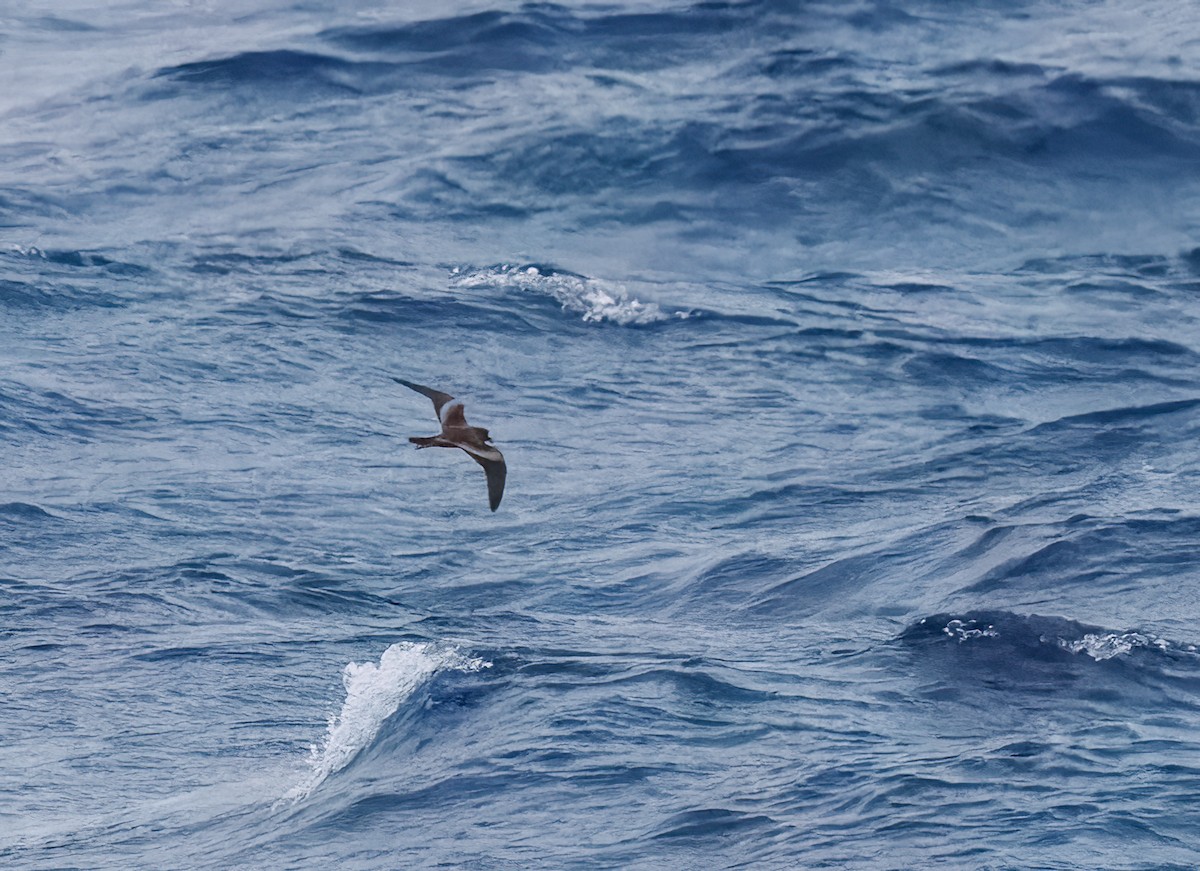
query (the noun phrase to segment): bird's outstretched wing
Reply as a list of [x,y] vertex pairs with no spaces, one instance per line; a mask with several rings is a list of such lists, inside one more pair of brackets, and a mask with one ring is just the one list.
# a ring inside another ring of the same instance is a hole
[[[484,470],[486,476],[490,508],[494,512],[500,504],[505,486],[507,470],[505,461],[500,451],[486,443],[488,435],[486,430],[468,427],[463,410],[463,404],[451,395],[393,376],[394,381],[428,397],[433,401],[435,412],[442,425],[442,435],[428,438],[414,437],[409,439],[420,447],[439,446],[449,447],[456,446],[468,453]],[[463,437],[471,440],[461,441]],[[463,430],[470,431],[464,435]]]
[[432,400],[434,405],[436,415],[440,422],[442,419],[442,409],[447,403],[451,402],[455,399],[448,394],[393,376],[393,380],[409,388],[426,396]]
[[490,508],[493,512],[497,510],[503,494],[506,480],[506,463],[500,451],[489,445],[483,448],[459,443],[458,446],[471,456],[477,463],[483,467],[486,476]]

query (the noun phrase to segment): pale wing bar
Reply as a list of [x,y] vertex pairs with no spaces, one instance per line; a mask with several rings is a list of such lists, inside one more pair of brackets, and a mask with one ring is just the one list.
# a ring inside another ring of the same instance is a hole
[[398,377],[392,376],[393,380],[405,386],[430,398],[433,402],[436,415],[441,422],[441,412],[446,403],[453,401],[454,397],[448,394],[402,379]]
[[504,458],[500,451],[486,442],[490,439],[486,429],[467,426],[462,402],[445,393],[393,376],[395,381],[430,398],[434,404],[435,411],[442,426],[442,432],[436,437],[410,437],[410,441],[421,447],[458,447],[472,457],[484,469],[488,489],[489,505],[492,511],[497,510],[502,498],[506,482],[507,470]]
[[486,446],[482,449],[474,446],[458,443],[457,446],[466,452],[484,469],[487,481],[490,508],[493,512],[498,508],[503,494],[506,480],[506,463],[503,456],[499,450],[490,446]]

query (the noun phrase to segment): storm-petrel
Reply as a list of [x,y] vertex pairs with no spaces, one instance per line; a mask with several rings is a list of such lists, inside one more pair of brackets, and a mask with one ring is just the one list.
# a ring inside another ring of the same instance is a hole
[[421,448],[432,447],[460,448],[485,469],[490,507],[493,513],[500,504],[506,480],[506,464],[502,453],[487,442],[491,441],[487,429],[469,426],[465,418],[463,403],[448,394],[393,376],[393,380],[430,398],[442,427],[440,435],[429,437],[410,437],[409,441]]

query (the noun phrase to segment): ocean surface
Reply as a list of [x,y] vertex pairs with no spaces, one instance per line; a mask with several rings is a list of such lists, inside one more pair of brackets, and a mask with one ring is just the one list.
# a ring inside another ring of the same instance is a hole
[[[65,0],[0,9],[0,867],[15,869],[1195,869],[1200,859],[1200,5],[1165,0],[604,2],[584,3]],[[508,492],[493,515],[480,469],[459,451],[418,451],[406,439],[438,431],[431,403],[393,375],[455,394],[508,458]]]

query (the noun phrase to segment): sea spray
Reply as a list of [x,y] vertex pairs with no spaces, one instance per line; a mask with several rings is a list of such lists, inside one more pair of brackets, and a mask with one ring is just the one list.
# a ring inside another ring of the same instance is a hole
[[484,269],[465,271],[455,270],[455,286],[462,288],[514,287],[523,291],[551,297],[561,305],[563,310],[581,315],[584,322],[594,323],[609,322],[621,325],[640,325],[658,322],[675,317],[686,317],[685,313],[667,314],[655,303],[644,303],[630,295],[625,287],[616,283],[536,266],[516,266],[507,264]]
[[399,642],[392,645],[381,655],[379,663],[348,663],[342,673],[346,697],[339,714],[331,717],[323,745],[311,748],[311,769],[302,781],[284,797],[297,801],[306,797],[331,774],[341,770],[374,739],[382,725],[415,691],[441,670],[473,671],[491,667],[491,663],[481,659],[462,656],[456,649],[428,643]]

